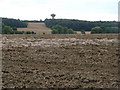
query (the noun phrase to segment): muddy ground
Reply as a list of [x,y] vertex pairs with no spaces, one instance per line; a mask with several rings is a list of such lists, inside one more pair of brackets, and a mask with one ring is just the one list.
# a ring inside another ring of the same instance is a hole
[[3,35],[3,44],[2,48],[3,54],[2,52],[3,58],[2,62],[3,68],[2,67],[3,74],[2,78],[3,80],[3,88],[57,88],[117,88],[118,86],[118,36],[114,34],[112,35],[41,35],[43,36],[35,35]]

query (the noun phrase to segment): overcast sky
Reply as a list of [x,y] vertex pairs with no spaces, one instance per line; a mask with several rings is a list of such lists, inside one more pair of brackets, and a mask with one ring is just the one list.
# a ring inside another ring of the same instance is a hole
[[120,0],[0,0],[0,17],[5,17],[18,19],[18,18],[22,20],[38,20],[42,19],[43,20],[47,18],[51,18],[50,14],[55,13],[56,15],[56,17],[55,18],[70,19],[88,20],[93,21],[98,21],[100,20],[105,21],[109,21],[118,20],[118,1]]

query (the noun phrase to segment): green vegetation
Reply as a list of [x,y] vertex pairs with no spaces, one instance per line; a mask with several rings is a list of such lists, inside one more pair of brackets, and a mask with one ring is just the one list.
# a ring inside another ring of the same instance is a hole
[[[25,20],[26,21],[22,21],[18,19],[14,19],[2,18],[3,24],[3,34],[36,34],[36,33],[28,31],[27,32],[21,31],[17,31],[17,28],[25,28],[27,27],[27,23],[30,22],[35,22],[33,23],[39,22],[39,23],[41,22],[45,22],[45,24],[47,27],[52,29],[52,34],[75,34],[77,33],[73,31],[81,31],[82,34],[85,34],[85,31],[91,31],[91,34],[104,33],[119,33],[118,26],[119,25],[118,22],[114,21],[86,21],[71,19],[47,19],[44,21],[40,20],[36,21],[38,20],[29,21]],[[44,31],[43,34],[45,34]]]
[[7,26],[3,24],[2,27],[2,34],[13,34],[14,33],[13,29],[9,26]]
[[119,31],[118,27],[108,27],[105,29],[105,33],[119,33]]
[[45,34],[45,32],[42,33]]
[[85,31],[86,30],[81,30],[81,34],[86,34]]
[[17,29],[13,29],[9,26],[2,24],[2,34],[37,34],[35,33],[32,31],[33,32],[27,31],[28,32],[21,31],[17,31]]
[[27,23],[20,21],[22,20],[16,19],[18,20],[14,19],[2,18],[2,20],[3,24],[9,26],[14,29],[15,28],[26,28],[27,27]]
[[56,25],[52,27],[52,32],[50,33],[55,34],[76,34],[76,32],[75,32],[71,29],[66,28],[68,27],[59,26],[61,25]]
[[0,17],[0,34],[2,34],[2,21]]
[[32,32],[28,31],[24,32],[26,31],[17,31],[17,28],[26,28],[27,27],[27,23],[24,22],[18,19],[19,20],[14,19],[2,18],[2,23],[3,21],[2,28],[2,34],[36,34],[36,33],[32,31]]
[[104,26],[105,28],[108,27],[118,27],[118,22],[114,21],[84,21],[80,20],[68,19],[47,19],[46,18],[45,23],[48,28],[51,28],[55,25],[60,25],[68,28],[69,30],[70,28],[73,29],[75,31],[79,31],[83,30],[87,31],[91,31],[91,29],[97,26]]
[[97,26],[93,28],[92,27],[91,34],[93,34],[106,33],[119,33],[118,28],[119,27],[106,27],[106,28],[103,26]]

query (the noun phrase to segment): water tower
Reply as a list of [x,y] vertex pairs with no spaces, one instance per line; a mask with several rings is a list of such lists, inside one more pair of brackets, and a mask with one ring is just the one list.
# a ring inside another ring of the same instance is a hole
[[56,15],[55,14],[51,14],[52,18],[53,20]]

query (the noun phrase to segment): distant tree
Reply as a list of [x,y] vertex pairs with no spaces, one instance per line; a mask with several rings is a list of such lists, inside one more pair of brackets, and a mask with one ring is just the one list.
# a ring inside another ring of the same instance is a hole
[[31,34],[36,34],[36,33],[32,31]]
[[74,31],[72,29],[68,29],[68,34],[74,34]]
[[67,27],[63,27],[63,34],[68,34],[68,28]]
[[54,34],[59,34],[57,30],[53,29],[51,33]]
[[27,31],[26,34],[31,34],[31,32],[29,31]]
[[45,32],[42,33],[45,34]]
[[9,26],[7,26],[3,24],[2,27],[2,34],[13,34],[14,33],[12,28]]
[[93,28],[92,27],[91,34],[102,33],[103,29],[101,27],[97,26]]
[[81,30],[81,34],[85,34],[85,30]]
[[59,25],[56,25],[52,27],[52,30],[57,30],[57,34],[62,34],[63,28],[63,27]]

